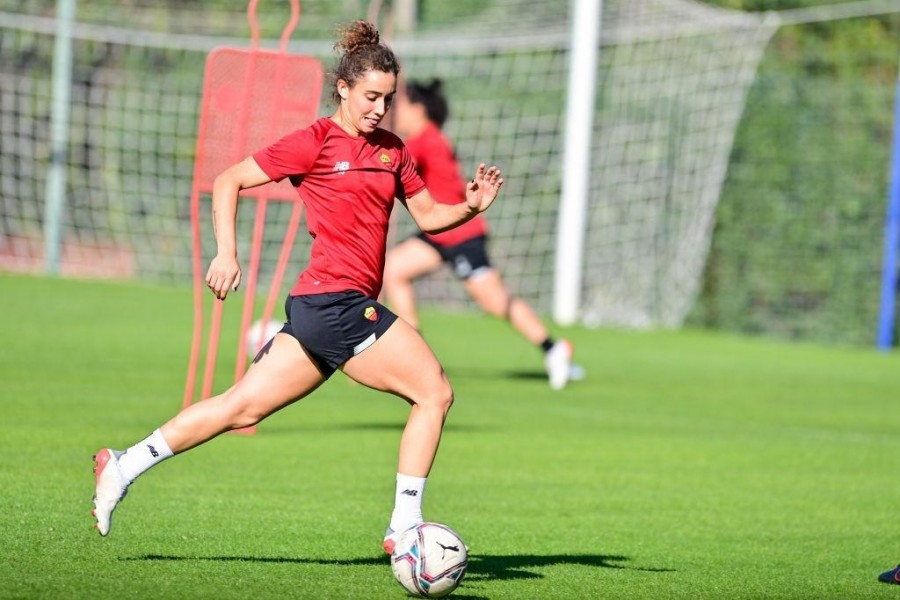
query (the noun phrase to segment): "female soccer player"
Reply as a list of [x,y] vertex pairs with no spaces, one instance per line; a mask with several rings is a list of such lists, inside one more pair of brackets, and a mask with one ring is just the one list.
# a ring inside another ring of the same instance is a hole
[[242,277],[234,240],[238,191],[289,177],[305,204],[309,231],[313,238],[310,261],[286,299],[287,324],[256,357],[245,376],[224,393],[191,405],[140,442],[121,452],[103,448],[95,455],[96,486],[93,512],[100,535],[109,534],[113,512],[134,479],[159,462],[203,443],[224,432],[249,426],[312,392],[338,369],[359,383],[403,397],[412,406],[400,444],[394,509],[382,544],[390,553],[399,534],[422,520],[421,506],[424,487],[438,447],[444,421],[454,398],[451,386],[438,360],[418,332],[376,301],[382,282],[389,217],[395,198],[400,198],[420,228],[439,233],[467,221],[490,206],[503,184],[498,168],[479,165],[459,204],[436,203],[416,172],[409,153],[397,136],[378,127],[394,98],[399,65],[394,53],[380,42],[378,32],[372,24],[358,20],[342,31],[335,48],[343,52],[335,72],[333,96],[339,105],[335,113],[289,135],[225,170],[214,182],[212,204],[217,253],[206,272],[206,284],[219,300],[238,288]]
[[[525,301],[510,294],[496,269],[491,266],[487,253],[487,226],[484,217],[479,215],[457,228],[441,233],[423,232],[402,242],[388,252],[385,271],[385,292],[393,310],[411,325],[418,328],[413,282],[418,278],[435,271],[444,263],[449,264],[469,294],[486,313],[506,319],[522,337],[542,349],[550,386],[554,389],[562,389],[570,379],[584,377],[583,368],[571,363],[573,348],[567,340],[555,341],[532,309]],[[425,184],[438,202],[452,205],[462,201],[467,190],[452,145],[440,130],[448,116],[448,106],[439,80],[433,80],[428,84],[411,81],[405,84],[405,93],[398,95],[393,117],[396,131],[401,135]]]

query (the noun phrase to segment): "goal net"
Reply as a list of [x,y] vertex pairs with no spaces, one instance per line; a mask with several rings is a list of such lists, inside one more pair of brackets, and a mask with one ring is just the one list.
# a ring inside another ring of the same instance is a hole
[[[639,326],[680,324],[696,297],[710,243],[714,215],[735,129],[759,59],[776,25],[758,16],[716,9],[688,0],[605,0],[597,74],[597,92],[583,266],[582,316],[587,323]],[[243,14],[218,11],[172,13],[165,19],[140,18],[154,3],[137,2],[127,23],[147,23],[144,29],[122,29],[115,4],[79,17],[73,33],[73,72],[62,251],[62,274],[188,283],[192,279],[189,201],[204,58],[215,45],[247,46]],[[442,78],[452,111],[444,130],[454,142],[466,176],[479,161],[490,161],[502,167],[506,182],[502,198],[488,212],[491,257],[512,290],[546,314],[550,309],[561,180],[567,176],[562,158],[570,32],[567,11],[545,0],[496,0],[484,3],[422,3],[424,24],[413,34],[398,34],[392,42],[410,79]],[[0,270],[43,271],[45,187],[49,147],[54,20],[40,16],[0,11]],[[291,51],[314,55],[332,66],[333,23],[366,16],[367,2],[306,2]],[[450,307],[466,303],[461,289],[445,271],[417,283],[423,301]],[[278,256],[280,239],[266,239],[259,273],[261,290]],[[246,257],[253,207],[239,207],[240,252]],[[305,265],[309,240],[299,235],[288,272],[297,273]],[[268,216],[272,232],[284,232],[290,208],[275,206]],[[399,214],[393,234],[395,241],[413,232],[411,219]],[[329,99],[322,99],[323,115],[334,108]],[[211,229],[208,224],[205,251],[211,252]]]
[[[597,97],[585,231],[584,263],[572,267],[582,270],[581,319],[590,325],[680,326],[696,297],[711,242],[715,210],[728,162],[732,141],[758,62],[777,24],[764,18],[677,0],[622,0],[604,2],[597,74]],[[553,275],[561,181],[567,175],[562,155],[570,33],[565,14],[553,9],[550,3],[509,0],[492,4],[475,26],[428,34],[398,47],[409,78],[443,78],[452,113],[445,127],[466,170],[488,158],[502,166],[505,182],[502,198],[489,211],[491,257],[513,290],[547,314],[553,298]],[[418,291],[432,302],[463,303],[463,294],[448,271],[419,282]],[[507,37],[461,38],[459,32],[498,31],[509,15],[517,15],[518,32]]]

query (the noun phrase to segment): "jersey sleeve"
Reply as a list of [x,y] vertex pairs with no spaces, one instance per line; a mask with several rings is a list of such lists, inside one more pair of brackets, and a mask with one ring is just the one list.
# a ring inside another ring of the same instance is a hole
[[274,181],[279,181],[287,177],[300,177],[309,172],[321,148],[321,144],[312,128],[308,128],[295,131],[253,154],[253,158],[264,172]]

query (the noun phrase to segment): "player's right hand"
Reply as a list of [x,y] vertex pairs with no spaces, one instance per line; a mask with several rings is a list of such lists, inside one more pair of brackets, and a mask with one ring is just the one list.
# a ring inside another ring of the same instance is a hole
[[500,170],[497,166],[492,166],[486,169],[485,163],[481,163],[477,168],[473,179],[466,184],[465,195],[468,206],[470,211],[479,213],[485,211],[491,204],[498,194],[503,182]]
[[208,269],[205,280],[207,285],[215,296],[221,300],[225,299],[229,290],[236,291],[240,285],[242,272],[236,257],[230,256],[217,255],[211,262]]

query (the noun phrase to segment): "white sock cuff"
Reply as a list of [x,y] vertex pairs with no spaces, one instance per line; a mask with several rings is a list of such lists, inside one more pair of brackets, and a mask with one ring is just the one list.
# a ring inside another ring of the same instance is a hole
[[396,477],[397,482],[394,508],[389,527],[395,531],[403,531],[417,524],[422,522],[422,500],[426,481],[425,477],[410,476],[398,473]]
[[159,454],[158,458],[161,460],[173,456],[173,452],[166,441],[161,432],[160,429],[156,429],[151,434],[144,442],[152,453],[154,450]]
[[420,477],[405,475],[400,473],[396,473],[397,489],[414,489],[421,493],[424,489],[427,479],[426,477]]
[[153,466],[172,456],[173,452],[158,428],[146,438],[128,449],[118,457],[117,461],[122,474],[129,483]]

